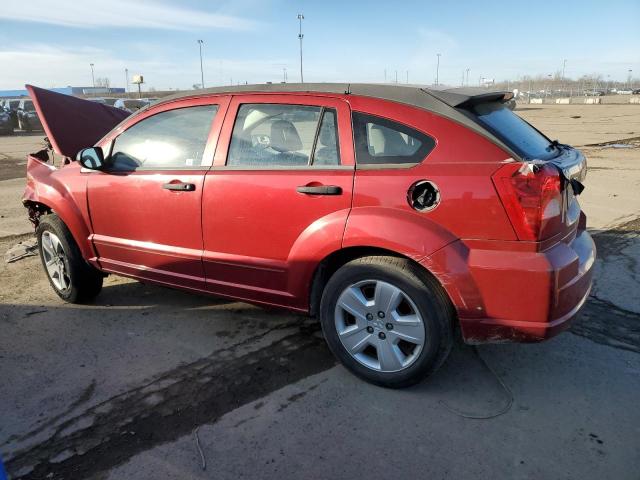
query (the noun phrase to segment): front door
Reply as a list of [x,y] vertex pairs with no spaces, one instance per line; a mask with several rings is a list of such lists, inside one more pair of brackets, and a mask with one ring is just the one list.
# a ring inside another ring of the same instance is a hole
[[164,105],[164,111],[151,112],[144,118],[130,126],[112,141],[110,154],[106,161],[106,171],[88,173],[88,202],[93,231],[93,240],[101,266],[107,271],[133,276],[175,286],[199,290],[204,289],[204,275],[202,265],[201,201],[205,174],[212,162],[216,127],[220,129],[223,113],[220,105],[201,100],[195,104],[174,108]]
[[305,310],[308,302],[308,278],[322,256],[340,248],[346,220],[351,206],[354,169],[354,160],[349,107],[343,100],[323,96],[266,94],[234,96],[230,104],[213,167],[206,177],[203,201],[203,261],[208,291],[244,299]]

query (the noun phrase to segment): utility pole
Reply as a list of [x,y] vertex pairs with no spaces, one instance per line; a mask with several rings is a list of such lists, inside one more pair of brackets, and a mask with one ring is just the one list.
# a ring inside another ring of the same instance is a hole
[[298,14],[297,17],[299,21],[299,35],[298,35],[300,47],[300,73],[301,83],[304,83],[303,74],[303,38],[304,36],[302,32],[302,20],[304,20],[304,15],[302,14]]
[[564,93],[565,75],[565,70],[567,61],[565,58],[563,61],[562,75],[561,84],[561,89]]
[[198,38],[197,42],[199,45],[200,64],[201,70],[201,88],[204,89],[205,87],[204,82],[203,69],[203,65],[202,50],[203,40],[199,39]]
[[470,68],[467,68],[466,71],[466,85],[468,88],[469,84],[469,78]]
[[125,74],[126,88],[126,92],[129,93],[129,81],[128,70],[129,69],[125,68]]
[[396,69],[395,72],[395,83],[398,84],[398,74]]
[[437,53],[437,62],[436,79],[436,86],[440,85],[439,84],[439,66],[441,53]]
[[94,64],[92,63],[90,63],[92,78],[92,82],[93,88],[95,88],[95,84],[94,69]]
[[286,67],[283,67],[283,82],[286,83],[287,81],[287,71]]
[[388,70],[384,69],[384,83],[387,83],[387,71]]
[[406,74],[406,83],[409,84],[409,73],[407,69]]

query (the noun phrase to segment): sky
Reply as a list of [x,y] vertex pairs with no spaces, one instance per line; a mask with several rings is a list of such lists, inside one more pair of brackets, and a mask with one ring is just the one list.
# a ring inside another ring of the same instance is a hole
[[464,70],[469,69],[470,84],[477,84],[480,77],[515,80],[525,75],[547,75],[560,71],[566,58],[566,76],[573,78],[596,73],[612,80],[626,81],[629,69],[640,79],[640,0],[619,0],[613,4],[587,1],[479,1],[453,0],[392,1],[324,0],[320,1],[254,0],[215,1],[195,0],[172,2],[165,0],[3,0],[0,10],[0,89],[16,89],[28,83],[44,87],[92,86],[90,62],[94,64],[95,78],[109,78],[111,86],[125,86],[125,72],[145,75],[145,89],[186,89],[200,83],[199,39],[203,40],[204,86],[283,81],[285,71],[289,82],[300,81],[297,13],[303,13],[303,65],[305,82],[385,82],[396,80],[421,85],[435,82],[438,54],[440,52],[439,83],[460,86]]

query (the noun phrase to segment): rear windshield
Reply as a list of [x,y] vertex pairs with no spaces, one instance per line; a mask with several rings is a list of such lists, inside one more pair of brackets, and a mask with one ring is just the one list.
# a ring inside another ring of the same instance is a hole
[[518,154],[525,159],[540,159],[545,160],[555,157],[558,153],[557,149],[550,140],[513,112],[504,105],[499,103],[483,103],[473,107],[473,111],[477,116],[481,124],[487,128],[510,147]]

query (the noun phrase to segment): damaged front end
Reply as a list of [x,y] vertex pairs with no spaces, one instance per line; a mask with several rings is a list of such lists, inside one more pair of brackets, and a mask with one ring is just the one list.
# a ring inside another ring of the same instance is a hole
[[64,212],[74,212],[84,216],[85,183],[74,160],[78,151],[84,148],[92,146],[122,121],[130,115],[126,112],[106,105],[28,85],[27,89],[46,134],[44,148],[27,156],[27,181],[22,203],[27,208],[30,221],[37,227],[42,215],[54,211],[60,215]]

